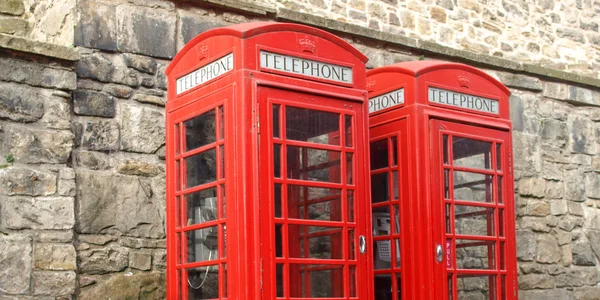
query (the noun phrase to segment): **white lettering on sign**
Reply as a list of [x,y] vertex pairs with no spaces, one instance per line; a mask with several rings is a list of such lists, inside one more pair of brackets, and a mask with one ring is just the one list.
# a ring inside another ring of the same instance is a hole
[[234,61],[233,53],[230,53],[188,74],[177,79],[176,86],[177,94],[179,94],[189,90],[206,82],[216,78],[232,70],[233,70],[233,59]]
[[444,104],[467,109],[482,112],[495,114],[499,114],[499,101],[482,97],[459,93],[447,90],[429,87],[428,92],[429,102]]
[[404,102],[404,90],[405,89],[401,88],[379,96],[369,99],[369,113],[371,113],[391,107],[403,104]]
[[280,71],[295,74],[334,81],[348,84],[352,84],[353,80],[353,68],[332,64],[291,56],[274,53],[260,50],[260,67],[267,69]]

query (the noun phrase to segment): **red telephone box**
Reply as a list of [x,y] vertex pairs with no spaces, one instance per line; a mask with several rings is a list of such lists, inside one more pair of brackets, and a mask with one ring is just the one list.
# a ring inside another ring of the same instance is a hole
[[364,285],[371,275],[370,254],[365,252],[370,230],[367,127],[368,119],[365,65],[366,57],[346,42],[329,33],[302,25],[274,23],[251,23],[210,30],[190,41],[177,55],[166,71],[169,81],[167,112],[167,299],[282,299],[303,298],[369,299],[372,292],[370,285]]
[[480,70],[461,64],[432,61],[417,61],[397,64],[367,71],[367,88],[369,92],[371,174],[375,299],[517,299],[517,278],[515,240],[515,208],[513,194],[511,123],[509,117],[509,90],[499,82]]

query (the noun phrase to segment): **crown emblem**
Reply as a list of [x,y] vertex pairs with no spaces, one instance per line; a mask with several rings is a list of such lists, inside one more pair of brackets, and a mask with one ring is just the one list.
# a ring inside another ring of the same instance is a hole
[[471,79],[465,75],[459,75],[458,78],[458,82],[460,86],[466,88],[470,88],[471,83]]
[[208,47],[206,44],[202,43],[196,47],[196,51],[197,59],[200,60],[206,58],[208,51]]
[[314,54],[315,48],[316,50],[316,45],[315,41],[311,40],[310,38],[306,36],[306,37],[299,39],[299,41],[298,42],[301,48],[302,52],[309,52]]
[[371,92],[372,91],[373,91],[375,84],[376,86],[376,81],[373,79],[369,79],[371,78],[367,79],[366,86],[367,91]]

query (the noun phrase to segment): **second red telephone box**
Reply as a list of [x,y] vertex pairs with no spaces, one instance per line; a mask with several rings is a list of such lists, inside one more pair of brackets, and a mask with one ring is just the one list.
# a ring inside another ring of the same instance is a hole
[[465,65],[435,61],[416,61],[397,64],[372,70],[367,73],[367,87],[369,91],[371,176],[375,298],[380,300],[395,299],[517,299],[517,276],[515,246],[515,208],[513,194],[511,123],[509,118],[508,89],[495,79],[481,71]]

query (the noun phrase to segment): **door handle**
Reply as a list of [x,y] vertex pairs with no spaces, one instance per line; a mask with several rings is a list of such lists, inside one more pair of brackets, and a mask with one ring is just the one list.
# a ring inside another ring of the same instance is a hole
[[443,249],[441,245],[439,244],[437,244],[435,249],[436,261],[441,263],[443,259]]
[[359,250],[361,254],[364,254],[366,251],[366,239],[364,235],[360,235],[359,238]]

